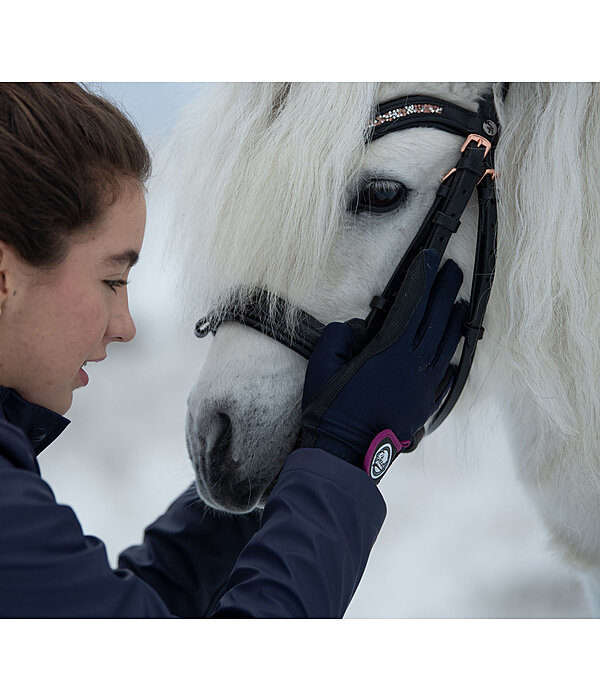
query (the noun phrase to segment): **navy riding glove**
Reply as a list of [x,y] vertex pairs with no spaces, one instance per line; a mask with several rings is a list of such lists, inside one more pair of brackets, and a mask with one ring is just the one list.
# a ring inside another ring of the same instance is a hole
[[417,255],[381,328],[365,346],[366,328],[364,319],[353,319],[345,323],[333,323],[326,326],[309,361],[302,400],[303,410],[299,446],[321,448],[366,470],[377,483],[398,453],[409,446],[414,436],[439,407],[451,384],[453,369],[450,363],[460,340],[462,327],[466,319],[466,305],[455,301],[463,279],[461,269],[449,259],[437,274],[440,258],[436,250],[428,249]]

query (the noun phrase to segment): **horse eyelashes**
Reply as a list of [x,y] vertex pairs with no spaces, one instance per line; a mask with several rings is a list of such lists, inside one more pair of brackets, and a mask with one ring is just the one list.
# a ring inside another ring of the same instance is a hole
[[386,179],[370,179],[359,187],[360,188],[350,204],[349,209],[353,214],[370,213],[377,214],[391,212],[405,204],[410,190],[402,183],[398,181]]

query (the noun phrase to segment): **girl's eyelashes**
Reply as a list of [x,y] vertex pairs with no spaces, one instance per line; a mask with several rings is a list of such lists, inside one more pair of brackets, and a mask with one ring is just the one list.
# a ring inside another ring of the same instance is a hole
[[117,293],[117,288],[125,286],[128,284],[128,280],[119,279],[121,280],[104,280],[104,283],[108,285],[115,294]]

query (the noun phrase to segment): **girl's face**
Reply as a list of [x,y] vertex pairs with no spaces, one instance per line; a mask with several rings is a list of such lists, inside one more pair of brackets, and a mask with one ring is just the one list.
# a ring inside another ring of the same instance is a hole
[[86,234],[72,243],[66,258],[60,265],[49,271],[30,266],[23,261],[10,246],[0,240],[0,385],[13,389],[24,399],[62,414],[71,407],[73,389],[87,385],[88,377],[81,365],[89,361],[97,362],[105,359],[107,345],[112,341],[129,342],[135,335],[135,327],[129,311],[126,283],[132,265],[136,262],[142,246],[145,225],[146,209],[142,186],[128,182],[120,199],[109,208],[104,219]]

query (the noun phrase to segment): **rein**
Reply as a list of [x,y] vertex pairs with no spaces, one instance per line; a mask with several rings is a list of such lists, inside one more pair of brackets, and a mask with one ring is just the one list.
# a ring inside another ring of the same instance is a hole
[[[491,92],[480,100],[478,112],[472,112],[441,99],[416,95],[389,101],[378,106],[374,117],[367,125],[367,143],[405,128],[424,127],[438,128],[465,138],[457,164],[443,178],[431,207],[415,236],[382,293],[371,300],[371,310],[366,319],[368,341],[381,327],[396,297],[411,263],[421,250],[434,247],[442,258],[450,238],[459,229],[461,217],[473,192],[477,189],[479,206],[477,239],[467,320],[463,328],[464,343],[458,366],[448,378],[451,383],[443,403],[427,424],[428,434],[440,426],[455,405],[463,389],[472,365],[478,341],[484,336],[483,321],[494,277],[497,227],[494,160],[494,151],[499,137],[499,126]],[[255,329],[285,345],[305,358],[309,358],[325,325],[300,309],[294,333],[287,333],[284,320],[288,302],[276,296],[273,308],[266,307],[264,290],[257,289],[242,303],[232,302],[224,312],[218,315],[211,313],[196,323],[195,334],[200,338],[215,333],[222,322],[237,322]],[[414,450],[426,431],[420,429],[406,452]]]

